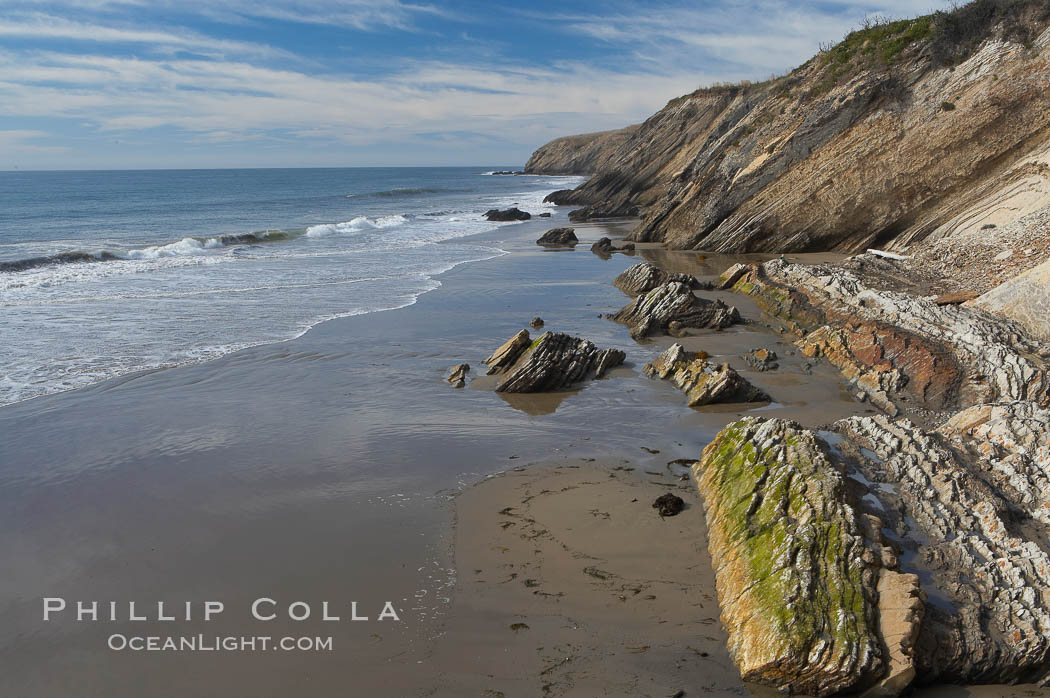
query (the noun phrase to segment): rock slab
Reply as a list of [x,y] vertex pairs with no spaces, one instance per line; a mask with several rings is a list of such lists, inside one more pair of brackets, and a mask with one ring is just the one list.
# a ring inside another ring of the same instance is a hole
[[671,380],[686,394],[689,406],[693,407],[716,403],[733,403],[769,401],[769,395],[752,385],[727,364],[717,365],[708,361],[706,354],[699,352],[689,352],[676,342],[655,360],[644,367],[645,373],[651,377]]
[[719,300],[713,301],[698,297],[693,292],[690,286],[679,281],[669,281],[639,296],[610,318],[630,326],[632,338],[639,340],[658,333],[666,333],[673,322],[677,328],[723,328],[742,321],[738,311]]
[[501,374],[505,376],[497,383],[496,392],[513,393],[529,393],[565,390],[584,380],[602,377],[609,370],[622,364],[627,355],[622,351],[615,349],[600,349],[587,340],[562,333],[548,332],[532,342],[528,331],[522,330],[497,350],[485,363],[490,366],[489,374]]
[[684,273],[668,272],[648,263],[643,263],[632,266],[623,272],[613,281],[613,285],[628,295],[634,297],[652,290],[671,281],[683,283],[691,288],[699,288],[700,282],[694,277]]
[[867,687],[885,673],[886,662],[876,627],[878,567],[874,564],[853,508],[846,503],[843,479],[813,434],[791,421],[747,418],[727,426],[705,449],[693,472],[704,501],[722,620],[729,636],[728,648],[744,680],[762,683],[783,691],[822,696]]

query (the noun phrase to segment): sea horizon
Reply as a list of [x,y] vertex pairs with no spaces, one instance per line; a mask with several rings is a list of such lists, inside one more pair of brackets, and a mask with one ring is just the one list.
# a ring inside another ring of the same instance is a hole
[[[9,204],[0,225],[0,329],[13,338],[0,349],[0,405],[86,385],[126,373],[209,360],[254,344],[291,339],[330,318],[401,307],[434,287],[433,276],[457,265],[503,253],[495,247],[454,242],[508,224],[485,221],[484,211],[516,204],[541,210],[551,206],[540,201],[550,190],[577,184],[581,177],[487,176],[492,166],[401,168],[250,168],[58,171],[39,176],[0,178],[0,196]],[[93,318],[90,334],[76,329],[85,316]],[[192,325],[174,318],[196,316]]]

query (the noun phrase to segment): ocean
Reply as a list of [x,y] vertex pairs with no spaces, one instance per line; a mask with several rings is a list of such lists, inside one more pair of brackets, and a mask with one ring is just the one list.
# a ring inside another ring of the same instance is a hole
[[501,167],[457,167],[453,168],[387,168],[0,172],[0,365],[0,405],[81,387],[126,373],[209,360],[250,346],[291,339],[328,319],[404,307],[440,284],[433,277],[458,265],[499,256],[503,250],[462,239],[501,225],[483,220],[485,210],[515,205],[535,213],[554,208],[541,201],[552,190],[576,186],[582,178],[541,176],[493,176]]

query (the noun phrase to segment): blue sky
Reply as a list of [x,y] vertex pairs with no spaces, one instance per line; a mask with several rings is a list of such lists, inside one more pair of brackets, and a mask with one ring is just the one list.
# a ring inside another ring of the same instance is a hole
[[402,2],[398,0],[160,0],[3,0],[0,4],[0,169],[34,169],[521,164],[536,147],[556,136],[614,128],[643,120],[673,97],[719,80],[762,79],[796,66],[816,52],[819,43],[838,40],[866,15],[912,16],[945,6],[940,0],[659,2],[620,0],[569,2]]

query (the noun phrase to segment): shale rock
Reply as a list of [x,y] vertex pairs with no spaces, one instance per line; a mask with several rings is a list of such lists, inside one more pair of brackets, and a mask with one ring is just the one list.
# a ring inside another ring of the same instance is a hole
[[482,362],[489,367],[486,375],[491,375],[506,372],[528,348],[531,342],[531,338],[528,330],[521,330]]
[[728,649],[744,680],[767,684],[783,691],[823,696],[867,687],[884,674],[887,663],[877,631],[877,599],[878,567],[865,542],[856,513],[846,501],[843,478],[813,434],[791,421],[748,418],[727,426],[704,451],[693,472],[705,504],[711,553],[723,623],[729,636]]
[[610,201],[603,201],[598,203],[586,205],[581,209],[570,211],[568,215],[570,221],[581,221],[614,218],[635,217],[640,214],[641,209],[638,205],[632,204],[615,203]]
[[665,283],[672,281],[680,282],[692,288],[698,288],[701,284],[695,277],[682,273],[668,272],[648,263],[640,263],[625,270],[613,281],[613,285],[628,295],[633,297],[652,290]]
[[541,317],[537,316],[532,319],[529,324],[535,329],[541,329],[545,323]]
[[763,310],[787,325],[796,335],[805,356],[824,356],[841,370],[847,378],[870,396],[872,402],[894,416],[907,398],[931,410],[951,410],[999,400],[1029,400],[1045,405],[1050,404],[1050,380],[1044,362],[1037,358],[1038,349],[1017,326],[971,307],[938,304],[912,295],[869,288],[852,272],[838,267],[791,264],[779,258],[760,265],[729,268],[719,283],[752,297]]
[[601,378],[608,370],[622,364],[626,357],[625,352],[614,349],[599,349],[590,341],[560,333],[548,332],[530,344],[528,332],[523,330],[505,344],[485,362],[490,366],[489,374],[496,373],[505,375],[496,386],[496,392],[517,393],[547,392],[568,389],[574,384],[590,378]]
[[878,683],[863,694],[863,698],[887,698],[900,695],[915,679],[916,671],[914,657],[915,645],[925,611],[925,596],[921,589],[919,577],[913,574],[905,574],[887,569],[881,569],[877,588],[878,598],[879,635],[883,642],[888,667],[887,672]]
[[777,363],[778,357],[776,353],[766,349],[758,348],[752,350],[745,355],[745,360],[757,371],[763,372],[779,368],[779,364]]
[[1047,261],[1023,274],[989,291],[976,300],[977,306],[1009,318],[1024,327],[1031,336],[1039,341],[1050,342],[1050,261]]
[[574,190],[568,189],[563,190],[556,190],[547,195],[543,200],[544,203],[551,203],[557,205],[564,205],[573,203],[571,199]]
[[686,394],[689,406],[693,407],[716,403],[732,403],[770,401],[769,395],[752,385],[727,364],[717,365],[707,361],[707,355],[702,352],[689,352],[676,342],[655,360],[643,367],[647,376],[671,380]]
[[625,140],[637,126],[622,129],[560,138],[548,143],[533,154],[525,165],[525,172],[535,174],[578,175],[589,175],[603,168],[609,153]]
[[550,229],[537,240],[537,245],[552,246],[575,246],[579,241],[574,232],[574,228],[564,227]]
[[956,451],[969,457],[982,477],[1006,500],[1019,516],[1029,516],[1050,528],[1050,412],[1029,402],[1016,401],[975,406],[956,414],[938,429],[939,434],[947,438]]
[[537,215],[539,216],[536,217],[543,218],[549,218],[553,215],[549,212],[544,212]]
[[631,327],[631,336],[637,340],[666,331],[672,322],[678,323],[676,328],[724,328],[742,320],[736,308],[725,305],[722,301],[712,301],[697,297],[686,283],[672,281],[661,285],[638,297],[610,318]]
[[[896,249],[965,228],[976,231],[989,222],[1001,225],[1047,202],[1049,102],[1042,98],[1050,73],[1044,50],[1048,43],[1046,2],[979,3],[929,17],[859,30],[834,50],[820,54],[787,75],[763,83],[710,87],[673,99],[639,126],[615,138],[588,139],[594,176],[571,193],[566,202],[582,206],[577,219],[644,207],[644,218],[631,236],[639,242],[663,242],[670,248],[731,252],[857,251],[874,246]],[[576,156],[561,140],[537,150],[536,162],[553,171]],[[1009,6],[1028,14],[1012,24],[994,9]],[[892,46],[892,67],[874,55]],[[950,98],[951,111],[940,107]]]
[[489,210],[484,214],[487,220],[497,222],[530,220],[531,216],[528,212],[522,211],[515,207],[503,210],[495,209]]
[[463,363],[451,368],[447,380],[454,387],[461,388],[465,386],[467,374],[470,369],[470,365]]
[[[971,459],[986,443],[989,453],[996,440],[1024,451],[1029,416],[1036,414],[1036,407],[998,405],[989,411],[977,410],[939,432],[926,432],[907,419],[892,420],[886,416],[849,418],[836,423],[835,428],[844,438],[837,447],[850,453],[860,481],[870,483],[865,501],[883,519],[902,550],[901,571],[918,575],[929,599],[915,645],[915,665],[921,682],[981,683],[1046,682],[1050,677],[1050,558],[1046,547],[1045,524],[1036,529],[1019,523],[1011,509],[1015,502],[1022,502],[1027,487],[1021,477],[1009,483],[1016,492],[998,491],[996,479],[983,476],[995,467],[987,458]],[[944,434],[971,444],[959,452],[947,446]],[[999,482],[1010,480],[1001,472]]]

